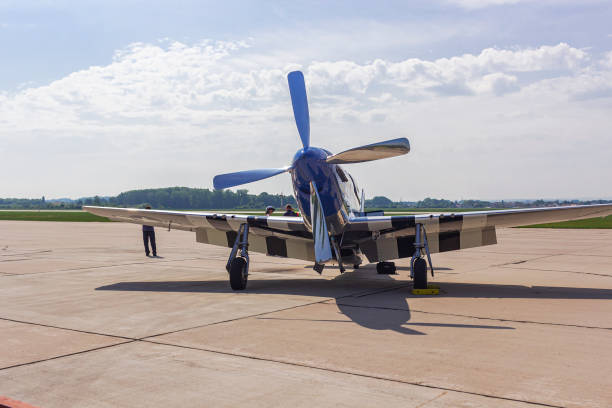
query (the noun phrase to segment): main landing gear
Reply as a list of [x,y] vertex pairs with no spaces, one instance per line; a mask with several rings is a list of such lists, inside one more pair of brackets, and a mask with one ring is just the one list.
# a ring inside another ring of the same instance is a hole
[[[233,290],[243,290],[247,287],[249,262],[248,247],[248,224],[242,224],[240,226],[226,266],[229,276],[230,285]],[[237,256],[239,250],[241,256]]]
[[[422,224],[416,224],[415,229],[415,241],[414,243],[415,251],[411,259],[410,268],[411,266],[411,277],[413,280],[413,289],[427,289],[427,264],[430,265],[432,278],[434,276],[434,272],[431,260],[428,244],[425,228]],[[427,262],[422,257],[423,251],[427,257]]]

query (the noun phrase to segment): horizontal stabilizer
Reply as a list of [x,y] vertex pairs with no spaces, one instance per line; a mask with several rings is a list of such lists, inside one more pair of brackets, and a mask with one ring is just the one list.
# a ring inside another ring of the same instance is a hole
[[327,157],[326,162],[333,164],[343,164],[364,162],[369,161],[393,157],[405,154],[410,151],[410,145],[407,138],[400,138],[353,148]]
[[236,186],[268,178],[285,172],[289,170],[290,166],[279,168],[251,170],[232,173],[223,174],[215,176],[213,180],[214,189],[222,189]]

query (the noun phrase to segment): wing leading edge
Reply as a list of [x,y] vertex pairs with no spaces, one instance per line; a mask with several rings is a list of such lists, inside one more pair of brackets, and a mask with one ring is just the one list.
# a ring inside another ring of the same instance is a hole
[[84,206],[82,210],[117,221],[195,232],[197,242],[228,247],[233,246],[240,225],[245,223],[249,225],[249,250],[273,256],[279,256],[314,261],[314,253],[312,235],[306,228],[301,217],[271,217],[236,214],[223,214],[199,212],[190,212],[104,207]]
[[[371,263],[408,257],[414,253],[415,224],[419,223],[425,226],[431,253],[450,251],[488,245],[497,244],[495,227],[507,227],[606,216],[612,214],[612,204],[483,211],[455,214],[429,214],[398,216],[355,217],[350,220],[342,240],[344,244],[356,244]],[[84,206],[84,210],[113,220],[195,232],[197,242],[232,247],[240,224],[246,223],[250,226],[249,250],[270,255],[315,261],[312,233],[305,226],[302,217],[272,217],[209,213]]]

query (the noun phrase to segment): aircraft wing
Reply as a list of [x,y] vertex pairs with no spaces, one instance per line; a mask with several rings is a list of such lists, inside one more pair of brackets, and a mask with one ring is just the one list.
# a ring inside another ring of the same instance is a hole
[[606,216],[612,214],[612,204],[535,208],[468,212],[455,214],[428,214],[392,216],[357,217],[350,220],[343,242],[357,244],[370,262],[375,262],[410,257],[414,253],[415,223],[421,223],[425,227],[431,253],[450,251],[493,244],[497,244],[495,227],[510,227],[540,223],[545,223]]
[[[488,245],[497,244],[495,227],[509,227],[539,223],[554,222],[585,218],[600,217],[612,214],[612,204],[537,208],[469,212],[454,214],[431,214],[361,217],[351,218],[342,240],[343,246],[356,244],[371,263],[409,257],[414,253],[415,224],[420,222],[425,227],[431,253],[450,251]],[[315,261],[312,233],[307,230],[301,217],[272,217],[199,212],[154,210],[84,206],[84,210],[113,220],[195,232],[197,242],[232,247],[239,227],[244,222],[250,227],[249,250],[270,255]]]
[[314,261],[314,253],[312,235],[305,227],[302,217],[289,217],[279,216],[272,217],[237,214],[223,214],[200,212],[152,210],[143,209],[82,206],[85,211],[117,221],[195,232],[197,242],[229,247],[233,246],[237,232],[241,224],[245,223],[249,224],[249,250],[270,255]]

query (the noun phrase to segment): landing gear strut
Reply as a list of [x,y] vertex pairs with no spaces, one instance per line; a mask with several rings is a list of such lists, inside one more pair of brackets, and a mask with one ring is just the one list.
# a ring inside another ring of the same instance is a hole
[[[431,260],[425,228],[423,224],[418,223],[415,227],[415,241],[414,243],[415,251],[411,259],[410,268],[411,266],[411,277],[413,280],[413,285],[414,289],[427,289],[427,264],[430,265],[432,278],[434,276],[434,272]],[[424,251],[427,257],[427,263],[422,257]]]
[[[229,274],[230,285],[233,290],[243,290],[246,288],[248,277],[249,260],[248,249],[248,224],[241,224],[239,229],[227,263],[226,268]],[[239,250],[241,256],[237,256]]]
[[334,251],[340,272],[341,274],[345,272],[345,268],[342,261],[341,251],[337,241],[335,237],[331,236],[330,239],[331,245]]

